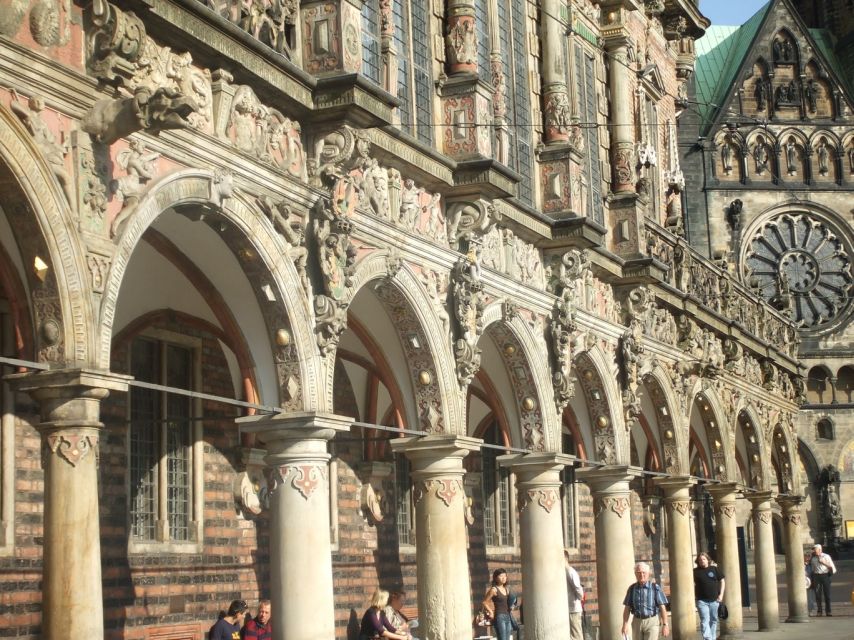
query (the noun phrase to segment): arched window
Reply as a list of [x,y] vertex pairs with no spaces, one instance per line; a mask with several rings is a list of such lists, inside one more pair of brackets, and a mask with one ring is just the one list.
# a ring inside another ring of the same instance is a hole
[[833,423],[829,418],[825,417],[818,421],[816,427],[816,439],[833,440],[834,438],[834,427]]
[[588,176],[590,197],[587,198],[587,210],[585,214],[600,223],[604,223],[604,215],[602,203],[602,180],[600,154],[598,119],[595,58],[582,44],[576,43],[574,51],[574,59],[575,87],[578,110],[583,127],[585,151],[585,169],[584,174]]

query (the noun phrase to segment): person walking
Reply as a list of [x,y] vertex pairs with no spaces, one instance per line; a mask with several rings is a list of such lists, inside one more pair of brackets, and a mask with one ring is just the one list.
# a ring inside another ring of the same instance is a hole
[[717,640],[718,611],[724,595],[725,587],[725,578],[717,566],[713,565],[708,553],[700,552],[695,560],[694,579],[696,605],[700,617],[701,631],[704,640]]
[[570,640],[583,640],[582,623],[584,591],[580,581],[580,577],[577,571],[571,566],[569,552],[564,550],[568,598],[570,626]]
[[493,573],[492,582],[487,590],[481,606],[488,611],[493,623],[498,640],[511,640],[513,625],[511,617],[510,591],[507,585],[507,572],[503,569],[496,569]]
[[628,588],[624,601],[623,622],[620,633],[624,636],[629,636],[629,616],[633,616],[631,627],[631,636],[633,640],[658,640],[659,635],[665,637],[669,636],[667,604],[667,599],[657,584],[650,581],[650,569],[648,563],[640,562],[635,565],[635,574],[637,581]]
[[810,558],[810,568],[811,568],[817,608],[817,616],[821,616],[823,603],[827,616],[832,616],[831,609],[830,586],[832,575],[836,572],[836,568],[830,556],[822,551],[822,546],[816,543],[813,548],[813,552]]
[[806,554],[804,557],[805,573],[805,585],[807,593],[808,612],[808,616],[812,616],[816,609],[816,603],[815,590],[812,575],[812,571],[810,562],[811,554]]
[[260,600],[257,615],[253,618],[248,618],[241,632],[241,636],[242,640],[271,640],[272,636],[271,611],[271,602],[268,600]]

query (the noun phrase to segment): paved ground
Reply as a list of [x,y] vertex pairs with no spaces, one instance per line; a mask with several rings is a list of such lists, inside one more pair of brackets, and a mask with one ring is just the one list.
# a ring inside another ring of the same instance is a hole
[[[751,598],[755,604],[751,609],[744,609],[744,638],[758,640],[854,640],[854,608],[851,601],[851,595],[854,588],[854,557],[836,561],[838,573],[834,576],[831,589],[833,617],[811,617],[809,623],[797,624],[788,624],[781,622],[779,629],[772,631],[759,632],[753,580],[751,574]],[[785,584],[778,583],[781,621],[785,620],[787,613],[787,598]],[[783,580],[785,573],[785,565],[780,561],[778,568],[779,579]]]

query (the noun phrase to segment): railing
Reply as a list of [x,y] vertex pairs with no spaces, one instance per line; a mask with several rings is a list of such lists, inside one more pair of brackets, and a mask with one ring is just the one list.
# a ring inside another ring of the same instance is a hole
[[693,249],[684,238],[678,237],[648,219],[645,223],[647,254],[667,267],[665,281],[674,288],[690,296],[710,311],[738,325],[745,331],[794,357],[797,349],[797,330],[792,320],[772,307],[761,297],[746,287],[733,275]]

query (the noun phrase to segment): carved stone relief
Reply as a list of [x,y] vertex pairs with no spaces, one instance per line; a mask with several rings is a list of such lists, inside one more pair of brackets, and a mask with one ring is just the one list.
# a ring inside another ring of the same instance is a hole
[[482,318],[485,302],[480,274],[480,245],[473,242],[467,256],[460,257],[451,272],[451,283],[453,295],[454,313],[457,328],[454,352],[457,364],[457,375],[460,386],[465,387],[470,383],[480,366],[481,350],[477,345],[483,330]]
[[269,197],[261,196],[256,201],[261,210],[270,221],[274,229],[282,239],[286,247],[285,253],[292,261],[299,275],[301,283],[306,294],[310,295],[311,289],[307,274],[308,252],[306,245],[305,228],[304,224],[293,216],[290,208],[285,201],[274,203]]
[[289,59],[293,59],[296,43],[296,27],[299,14],[299,0],[242,0],[238,3],[233,0],[197,0],[202,4],[209,7],[219,15],[240,27],[254,38]]

